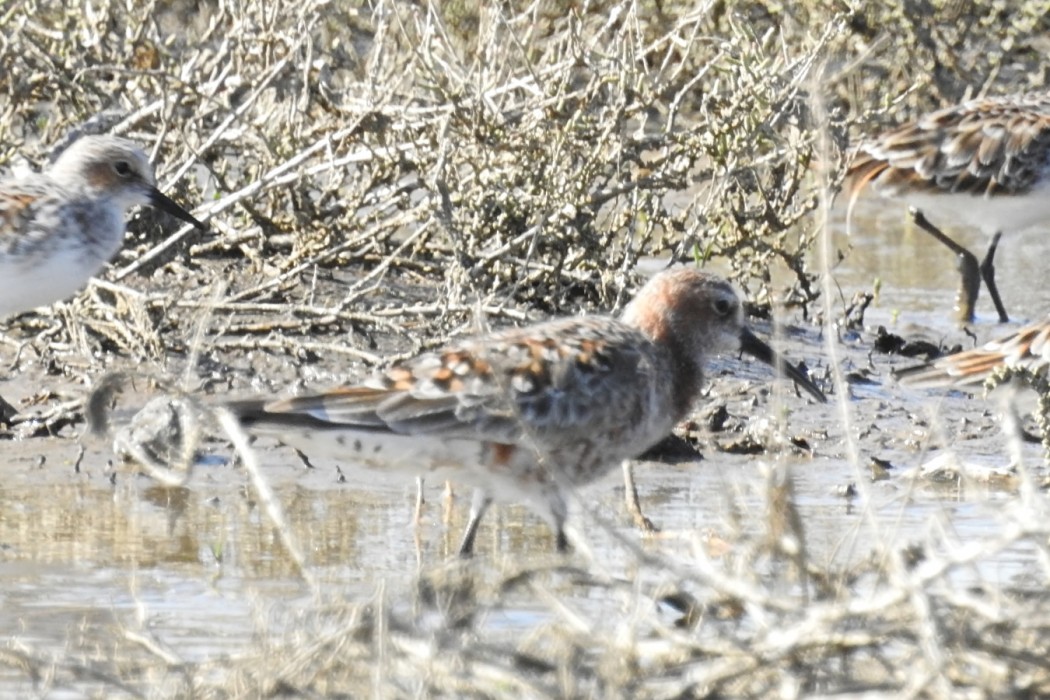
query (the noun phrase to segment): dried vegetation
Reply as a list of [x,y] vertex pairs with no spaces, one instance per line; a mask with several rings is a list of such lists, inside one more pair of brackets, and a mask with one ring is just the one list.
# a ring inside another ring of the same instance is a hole
[[[834,3],[710,2],[472,3],[342,2],[35,2],[0,9],[0,163],[44,162],[54,145],[89,119],[151,145],[162,188],[214,228],[207,238],[146,211],[132,224],[125,252],[99,283],[56,312],[25,315],[7,326],[8,341],[26,343],[19,360],[90,379],[112,365],[146,362],[189,372],[203,389],[277,385],[352,361],[370,365],[477,325],[622,305],[638,280],[638,259],[654,255],[715,265],[738,280],[758,306],[791,305],[809,319],[822,312],[811,249],[821,230],[821,190],[838,184],[851,127],[883,124],[976,91],[1005,92],[1044,84],[1050,27],[1042,3]],[[770,478],[764,535],[732,543],[731,554],[711,560],[700,543],[679,561],[640,555],[636,582],[538,566],[514,572],[433,572],[411,614],[395,590],[360,605],[320,606],[244,658],[188,665],[141,638],[127,635],[82,662],[45,658],[21,647],[0,650],[0,662],[36,677],[43,687],[100,683],[107,694],[349,696],[492,696],[759,697],[868,692],[889,696],[1038,695],[1050,693],[1045,503],[1029,488],[1001,531],[962,544],[950,534],[910,552],[872,547],[873,557],[839,571],[809,558],[789,487]],[[1034,547],[1043,566],[1039,586],[1024,592],[988,587],[979,562],[1018,545]],[[524,640],[506,640],[479,622],[484,614],[524,598],[546,610],[546,622]],[[52,412],[23,419],[22,435],[62,430],[78,413],[51,397]],[[657,601],[678,605],[680,615],[659,615]]]

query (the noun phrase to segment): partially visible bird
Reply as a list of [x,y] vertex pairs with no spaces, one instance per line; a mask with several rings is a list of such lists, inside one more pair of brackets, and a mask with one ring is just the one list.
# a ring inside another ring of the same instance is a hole
[[895,370],[895,374],[900,383],[909,385],[971,387],[981,385],[999,368],[1020,368],[1045,373],[1050,366],[1050,320],[1044,320],[971,350],[956,353],[938,358],[929,362]]
[[82,137],[72,143],[45,172],[0,182],[0,318],[22,312],[72,296],[116,254],[123,241],[128,210],[137,205],[152,205],[201,229],[205,226],[156,188],[153,169],[141,147],[128,139],[105,135]]
[[[899,199],[914,208],[917,225],[956,253],[962,281],[956,309],[961,322],[972,321],[982,277],[1002,323],[1009,320],[995,283],[994,256],[1002,232],[1025,229],[1050,219],[1050,93],[1038,92],[997,97],[975,99],[928,114],[860,144],[847,176],[850,210],[865,185],[884,197]],[[976,226],[993,235],[989,249],[982,261],[930,223],[925,214]]]

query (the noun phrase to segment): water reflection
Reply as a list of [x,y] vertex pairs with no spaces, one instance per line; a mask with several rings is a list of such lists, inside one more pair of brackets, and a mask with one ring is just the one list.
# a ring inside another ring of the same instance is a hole
[[[850,248],[847,258],[833,273],[848,297],[857,289],[870,290],[876,277],[883,281],[882,302],[873,308],[873,319],[882,323],[897,315],[901,323],[923,326],[933,320],[936,330],[952,329],[951,310],[959,280],[953,253],[912,224],[906,207],[875,197],[866,196],[857,201],[850,237],[846,235],[845,207],[836,207],[831,224],[838,249]],[[996,255],[997,281],[1007,309],[1014,321],[1038,319],[1050,312],[1050,289],[1042,284],[1050,241],[1050,229],[1034,228],[1023,232],[1011,232],[1004,235]],[[981,259],[991,238],[975,228],[954,226],[949,222],[934,222]],[[997,319],[986,290],[982,289],[977,306],[978,323],[993,326]]]

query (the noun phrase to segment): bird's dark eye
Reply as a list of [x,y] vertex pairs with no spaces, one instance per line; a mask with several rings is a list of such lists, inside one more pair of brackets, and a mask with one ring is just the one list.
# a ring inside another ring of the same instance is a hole
[[713,307],[716,313],[722,316],[726,315],[732,310],[732,305],[730,301],[726,299],[716,299],[713,303]]
[[129,177],[132,173],[132,167],[128,161],[121,160],[114,163],[114,169],[117,174],[122,177]]

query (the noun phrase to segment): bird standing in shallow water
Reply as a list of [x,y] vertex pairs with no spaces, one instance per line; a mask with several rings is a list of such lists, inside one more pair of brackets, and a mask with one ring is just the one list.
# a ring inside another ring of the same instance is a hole
[[142,148],[127,139],[104,135],[82,137],[71,144],[45,172],[28,177],[0,182],[0,317],[22,312],[72,296],[116,254],[124,240],[127,210],[137,205],[152,205],[204,230],[205,226],[157,189],[152,168]]
[[[860,191],[868,184],[880,195],[902,200],[914,208],[917,225],[956,253],[962,281],[956,308],[960,322],[972,321],[982,277],[1002,323],[1009,320],[995,283],[994,257],[1002,231],[1025,229],[1050,218],[1050,94],[1044,92],[971,100],[949,108],[938,110],[861,144],[847,175],[851,209]],[[971,252],[947,236],[927,220],[924,214],[956,218],[994,234],[985,258],[979,263]]]
[[461,554],[470,555],[481,518],[493,499],[527,502],[553,526],[558,549],[565,550],[566,491],[590,483],[664,438],[691,408],[702,387],[704,361],[721,352],[747,352],[780,369],[814,397],[824,402],[824,394],[800,371],[784,362],[746,327],[739,298],[724,279],[693,269],[678,268],[656,275],[639,292],[620,319],[601,316],[560,319],[465,340],[397,364],[368,381],[318,394],[274,401],[244,401],[229,405],[249,432],[274,437],[309,454],[351,460],[363,466],[392,473],[436,475],[476,486],[468,527],[460,547]]

